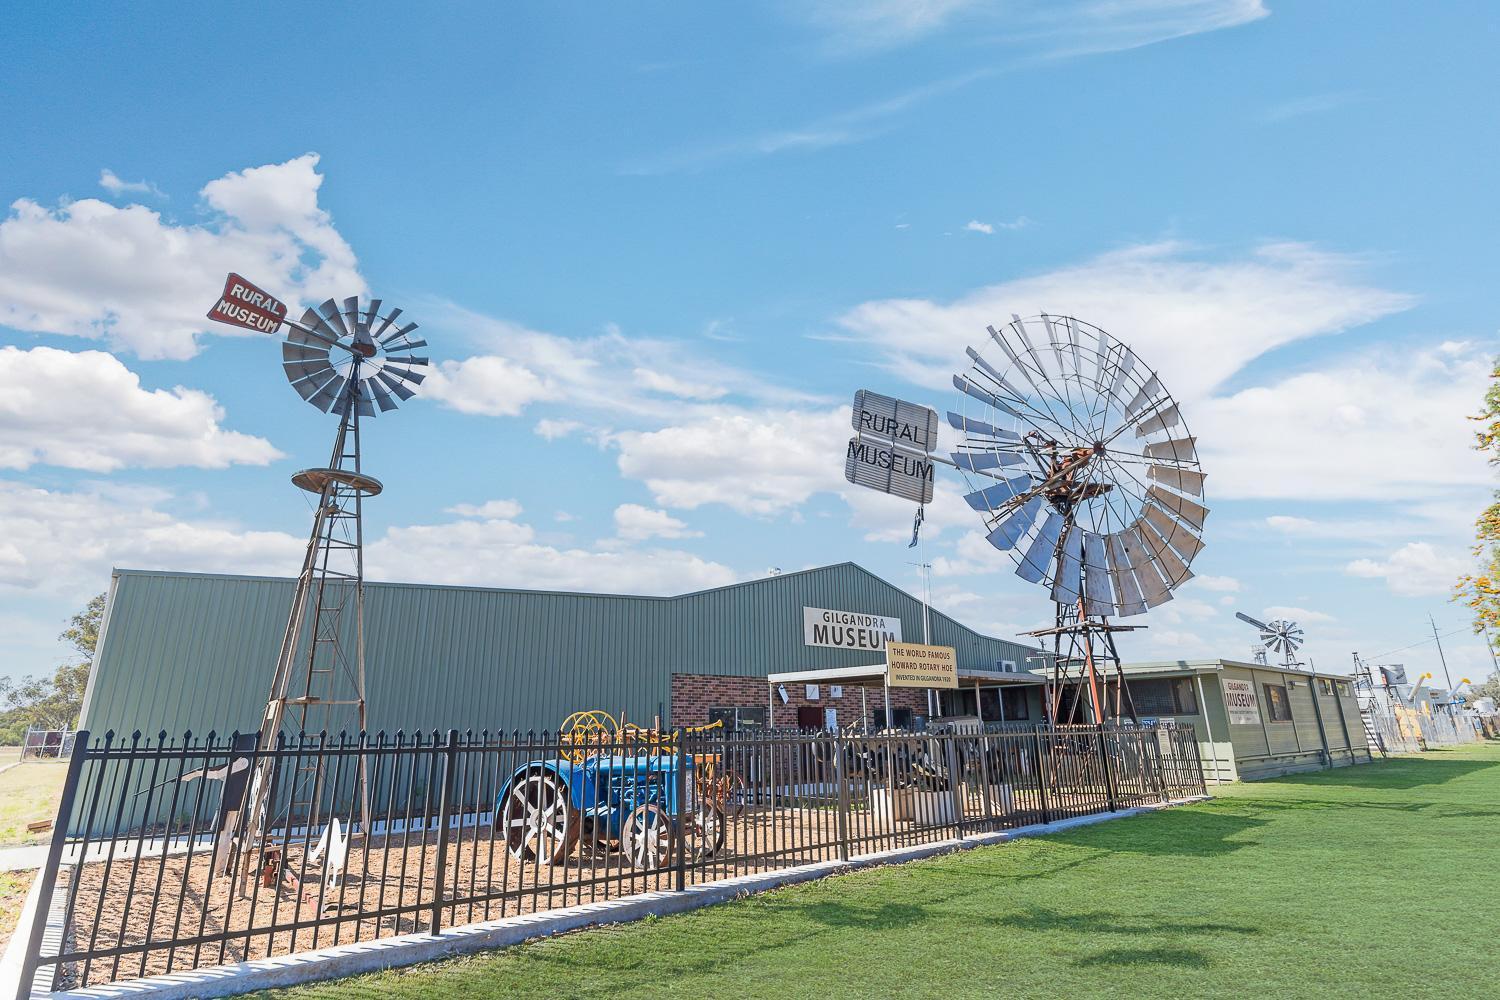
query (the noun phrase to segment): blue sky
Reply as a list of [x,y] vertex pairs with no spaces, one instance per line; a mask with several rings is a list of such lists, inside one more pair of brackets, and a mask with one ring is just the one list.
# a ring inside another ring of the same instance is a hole
[[[230,268],[298,302],[373,291],[423,323],[439,368],[419,399],[368,428],[367,465],[388,487],[367,509],[372,577],[512,586],[669,593],[849,558],[915,590],[909,506],[842,483],[848,398],[862,386],[947,408],[964,347],[1011,313],[1074,313],[1129,341],[1176,393],[1203,444],[1212,516],[1196,579],[1127,641],[1126,657],[1246,655],[1251,633],[1232,612],[1299,618],[1322,669],[1419,642],[1430,612],[1446,634],[1465,624],[1447,596],[1492,477],[1466,444],[1496,338],[1493,165],[1500,153],[1491,97],[1500,87],[1491,47],[1500,16],[1491,4],[1284,3],[1226,0],[994,4],[889,2],[495,8],[491,5],[325,7],[12,9],[0,16],[7,52],[0,79],[0,430],[0,674],[48,671],[64,654],[53,637],[114,566],[293,573],[309,516],[289,473],[323,461],[334,425],[284,385],[275,344],[201,320]],[[1045,624],[1051,605],[988,551],[952,477],[931,506],[924,544],[937,607],[1002,635]],[[1489,671],[1484,647],[1462,630],[1445,640],[1456,675]],[[1437,671],[1430,642],[1386,657]]]

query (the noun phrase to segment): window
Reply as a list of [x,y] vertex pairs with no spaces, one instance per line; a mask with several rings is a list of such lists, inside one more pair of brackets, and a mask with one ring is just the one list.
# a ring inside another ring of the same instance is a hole
[[708,718],[710,724],[722,721],[725,731],[732,732],[760,729],[765,726],[766,706],[757,707],[714,707],[709,709]]
[[1171,678],[1167,679],[1140,679],[1127,682],[1131,700],[1138,716],[1191,715],[1198,713],[1198,706],[1191,678]]
[[1336,682],[1336,691],[1340,697],[1348,697],[1351,693],[1350,683],[1346,681],[1340,681]]
[[1263,685],[1268,722],[1290,722],[1293,718],[1286,687],[1282,685],[1266,683]]
[[1317,682],[1319,693],[1330,697],[1334,695],[1334,685],[1331,680],[1324,678],[1317,678]]
[[1006,688],[1001,690],[1001,696],[1005,722],[1029,720],[1029,705],[1026,688],[1016,689]]
[[[905,730],[911,730],[913,722],[913,714],[910,708],[893,708],[895,728]],[[876,708],[874,712],[874,726],[877,731],[887,728],[884,708]]]
[[998,671],[1012,673],[1017,672],[1017,663],[1013,660],[999,660],[995,662]]

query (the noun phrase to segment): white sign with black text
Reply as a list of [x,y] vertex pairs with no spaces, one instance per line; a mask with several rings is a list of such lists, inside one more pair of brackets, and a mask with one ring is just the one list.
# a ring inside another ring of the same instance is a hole
[[1261,721],[1256,693],[1252,682],[1238,679],[1223,678],[1221,681],[1230,724],[1235,725],[1259,725]]
[[896,617],[818,608],[803,607],[804,645],[881,652],[888,641],[901,642],[901,620]]

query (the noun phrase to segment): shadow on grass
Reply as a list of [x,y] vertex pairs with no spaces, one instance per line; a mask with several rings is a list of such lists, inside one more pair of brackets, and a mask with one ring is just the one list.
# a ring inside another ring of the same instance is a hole
[[1378,789],[1406,789],[1445,783],[1500,765],[1500,762],[1443,759],[1424,756],[1420,758],[1403,758],[1325,771],[1299,773],[1265,780],[1266,784],[1337,786]]
[[1150,826],[1131,830],[1131,836],[1122,836],[1112,823],[1085,828],[1059,835],[1058,839],[1097,847],[1112,852],[1181,857],[1220,857],[1260,843],[1256,840],[1241,839],[1247,832],[1267,824],[1269,819],[1261,818],[1252,810],[1167,810],[1150,815]]
[[1056,930],[1082,934],[1129,934],[1180,933],[1258,935],[1262,929],[1253,926],[1213,922],[1184,922],[1176,919],[1160,920],[1100,911],[1090,912],[1066,913],[1039,907],[1033,907],[1023,913],[1013,914],[995,920],[996,924],[1026,931],[1051,931]]
[[1134,949],[1128,948],[1110,949],[1078,960],[1073,963],[1076,967],[1163,965],[1184,968],[1205,969],[1211,964],[1209,958],[1201,952],[1189,949],[1158,947]]

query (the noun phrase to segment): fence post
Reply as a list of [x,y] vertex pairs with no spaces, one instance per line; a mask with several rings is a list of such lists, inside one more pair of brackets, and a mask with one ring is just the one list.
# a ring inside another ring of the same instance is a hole
[[689,757],[686,744],[687,735],[680,725],[674,732],[674,744],[676,748],[675,775],[675,814],[674,833],[675,885],[678,892],[686,891],[686,841],[685,830],[688,819],[687,804],[687,772]]
[[1113,770],[1110,765],[1110,758],[1104,724],[1100,724],[1098,735],[1098,742],[1109,812],[1119,811],[1113,777]]
[[37,900],[15,995],[18,1000],[25,1000],[30,997],[35,975],[39,965],[40,951],[62,854],[65,846],[83,762],[88,756],[88,731],[80,731],[76,734],[62,792],[56,821],[46,861],[41,873]]
[[837,830],[840,852],[840,860],[847,862],[850,856],[848,831],[850,802],[845,758],[846,746],[842,737],[836,734],[834,738],[835,766],[834,770],[837,787]]
[[953,732],[939,737],[946,742],[946,760],[954,818],[955,839],[962,839],[964,815],[962,785],[962,775],[959,768],[959,758],[957,744],[959,733]]
[[1189,725],[1187,743],[1191,744],[1196,765],[1198,793],[1206,796],[1206,778],[1204,772],[1201,748],[1196,736],[1196,729]]
[[439,825],[434,880],[434,890],[429,933],[436,936],[441,928],[441,911],[443,900],[447,856],[450,836],[450,826],[457,769],[458,730],[449,729],[443,756],[443,783],[441,787],[438,813]]
[[1037,783],[1037,791],[1041,822],[1045,824],[1050,820],[1045,787],[1046,783],[1046,769],[1043,762],[1043,750],[1042,729],[1039,724],[1033,731],[1034,739],[1034,771]]

